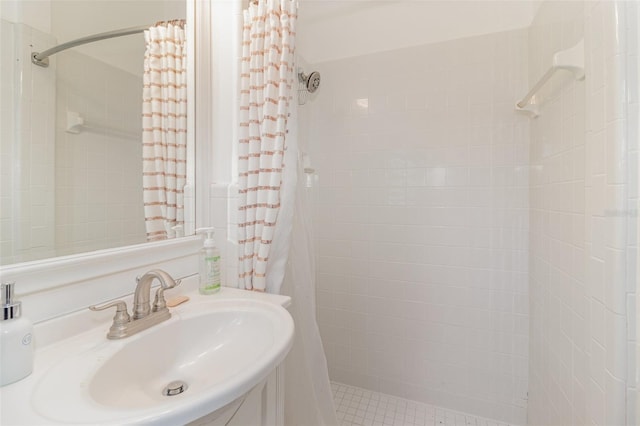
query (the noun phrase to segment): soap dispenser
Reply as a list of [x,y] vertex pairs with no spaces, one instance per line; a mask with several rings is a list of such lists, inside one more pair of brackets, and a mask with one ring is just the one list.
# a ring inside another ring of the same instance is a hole
[[200,234],[206,234],[203,247],[199,252],[199,290],[200,294],[207,295],[217,293],[221,287],[221,257],[219,249],[216,246],[213,236],[215,231],[213,227],[196,229],[196,232]]
[[14,300],[14,281],[0,284],[2,310],[0,321],[0,387],[20,380],[31,374],[33,369],[33,354],[34,350],[33,335],[33,325],[29,320],[21,316],[21,302]]

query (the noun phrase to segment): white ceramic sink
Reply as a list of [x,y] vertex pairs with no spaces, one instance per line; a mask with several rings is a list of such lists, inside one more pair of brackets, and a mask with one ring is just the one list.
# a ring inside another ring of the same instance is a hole
[[[294,326],[292,318],[284,308],[276,304],[254,300],[215,300],[191,301],[172,310],[172,318],[138,334],[121,340],[109,341],[104,336],[108,327],[101,328],[97,343],[95,330],[68,340],[65,356],[42,371],[34,385],[30,403],[39,416],[53,422],[91,424],[138,424],[143,423],[178,424],[198,418],[226,405],[244,394],[261,381],[283,360],[292,344]],[[178,380],[188,384],[185,392],[167,397],[161,392],[169,383]]]
[[278,328],[274,321],[280,319],[262,306],[248,306],[241,309],[235,306],[175,321],[126,345],[107,360],[96,372],[88,385],[89,396],[95,401],[111,407],[131,409],[151,407],[165,404],[168,398],[160,393],[168,383],[178,380],[185,382],[188,386],[184,396],[199,395],[214,386],[234,379],[265,354],[275,342]]

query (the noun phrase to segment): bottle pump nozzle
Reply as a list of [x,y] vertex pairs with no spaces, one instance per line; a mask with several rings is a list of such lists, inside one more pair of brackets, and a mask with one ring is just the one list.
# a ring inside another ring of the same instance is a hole
[[7,282],[1,284],[1,301],[2,315],[0,318],[0,320],[7,320],[20,317],[21,302],[14,299],[14,290],[15,282]]
[[215,245],[214,236],[215,232],[215,228],[211,227],[206,227],[204,228],[200,228],[196,230],[196,233],[201,234],[206,234],[206,237],[204,243],[204,247],[214,247]]

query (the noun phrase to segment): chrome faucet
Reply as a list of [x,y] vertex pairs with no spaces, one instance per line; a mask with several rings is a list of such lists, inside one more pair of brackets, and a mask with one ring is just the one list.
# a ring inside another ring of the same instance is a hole
[[[113,319],[112,325],[107,335],[107,339],[120,339],[130,336],[168,319],[172,316],[167,306],[164,296],[164,291],[175,287],[180,284],[180,280],[175,280],[166,272],[159,269],[155,269],[146,273],[141,277],[136,278],[137,285],[135,290],[134,297],[132,317],[128,314],[127,307],[125,301],[119,300],[100,306],[91,306],[88,308],[94,311],[99,311],[112,307],[116,307],[116,313]],[[153,307],[150,304],[151,285],[155,278],[159,280],[160,286],[156,292]]]

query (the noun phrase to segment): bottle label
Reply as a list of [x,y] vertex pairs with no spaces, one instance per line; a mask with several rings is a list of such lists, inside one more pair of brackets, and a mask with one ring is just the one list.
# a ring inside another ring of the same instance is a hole
[[216,256],[209,256],[204,258],[204,272],[206,276],[207,286],[215,285],[219,285],[220,281],[221,272],[220,263],[220,255]]
[[220,290],[221,284],[221,269],[222,267],[220,254],[212,250],[212,251],[205,252],[200,261],[199,270],[200,277],[199,290],[201,294],[212,294]]
[[22,339],[22,344],[26,346],[30,345],[32,341],[32,335],[31,333],[27,333]]

